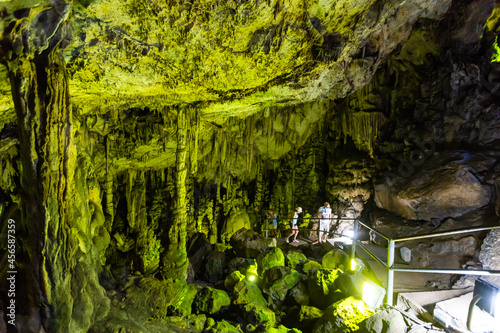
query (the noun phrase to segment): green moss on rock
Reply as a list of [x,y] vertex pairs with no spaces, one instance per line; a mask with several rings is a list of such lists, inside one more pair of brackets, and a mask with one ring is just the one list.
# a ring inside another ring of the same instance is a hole
[[302,253],[294,251],[288,251],[285,255],[286,261],[286,265],[292,269],[298,270],[299,266],[307,262],[307,257]]
[[258,264],[258,268],[259,274],[263,274],[267,270],[273,267],[280,266],[285,266],[285,258],[283,253],[281,249],[277,247],[275,247],[266,252],[262,253],[257,260]]

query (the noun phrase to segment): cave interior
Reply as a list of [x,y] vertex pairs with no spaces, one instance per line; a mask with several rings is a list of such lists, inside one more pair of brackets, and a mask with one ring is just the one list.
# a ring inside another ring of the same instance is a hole
[[[368,267],[357,275],[349,274],[348,249],[317,242],[318,208],[329,201],[335,221],[329,228],[332,232],[351,227],[355,218],[394,239],[467,228],[500,226],[500,48],[496,42],[500,31],[500,1],[487,0],[0,0],[0,217],[1,235],[0,332],[388,332],[372,323],[377,313],[399,318],[391,309],[367,309],[360,300],[359,285],[365,278],[378,279]],[[500,271],[500,229],[396,243],[396,254],[411,253],[404,263],[411,267]],[[422,290],[472,287],[476,277],[455,275],[427,280]],[[298,218],[299,243],[286,242],[297,206],[303,208]],[[385,239],[358,231],[360,242],[385,247]],[[268,210],[277,213],[277,230],[266,233]],[[410,332],[408,320],[405,327],[390,332]]]

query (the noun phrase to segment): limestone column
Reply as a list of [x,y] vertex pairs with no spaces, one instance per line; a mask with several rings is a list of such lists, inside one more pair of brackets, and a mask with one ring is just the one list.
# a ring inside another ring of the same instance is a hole
[[186,182],[188,170],[187,127],[186,114],[187,110],[183,107],[179,107],[177,114],[177,139],[176,162],[175,189],[175,204],[173,222],[169,229],[168,236],[169,245],[165,255],[162,260],[163,264],[163,276],[167,278],[186,280],[187,276],[188,260],[186,248],[187,208],[187,189]]

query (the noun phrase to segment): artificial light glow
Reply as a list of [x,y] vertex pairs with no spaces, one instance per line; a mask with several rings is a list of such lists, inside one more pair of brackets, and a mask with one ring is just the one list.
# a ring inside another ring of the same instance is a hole
[[375,309],[379,307],[382,302],[383,298],[385,294],[385,290],[381,287],[368,282],[364,282],[363,287],[363,292],[362,299],[365,303],[370,309]]
[[247,269],[246,276],[248,280],[252,282],[256,280],[258,276],[257,268],[257,264],[256,263],[252,265],[250,265]]
[[495,313],[494,317],[500,320],[500,297],[497,293],[497,296],[495,302],[496,303],[495,308]]
[[354,231],[351,229],[347,229],[342,232],[342,238],[344,239],[343,242],[347,245],[348,245],[352,244],[352,240],[354,236]]
[[477,303],[478,307],[496,318],[500,318],[500,287],[490,282],[486,281],[482,279],[477,279],[475,282],[473,297],[481,296]]
[[354,271],[356,268],[356,261],[353,257],[353,259],[351,259],[351,271]]

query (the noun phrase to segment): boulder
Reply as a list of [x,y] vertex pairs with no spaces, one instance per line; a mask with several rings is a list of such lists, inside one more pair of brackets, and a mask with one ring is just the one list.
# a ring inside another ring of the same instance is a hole
[[259,274],[263,273],[267,270],[273,267],[280,266],[285,266],[285,258],[281,249],[277,247],[269,249],[265,252],[261,253],[257,259],[258,266],[258,270]]
[[244,279],[236,284],[233,290],[234,300],[234,304],[247,304],[252,303],[259,306],[264,307],[268,306],[267,302],[258,286],[254,283]]
[[205,260],[204,267],[202,274],[204,280],[210,283],[216,283],[223,279],[224,273],[225,260],[225,256],[224,252],[213,251],[209,254]]
[[299,247],[306,257],[310,259],[312,258],[317,259],[322,259],[322,258],[325,254],[331,250],[331,244],[327,242],[322,242],[324,243],[317,243],[312,245],[305,246],[301,246]]
[[246,229],[251,230],[252,228],[250,218],[248,214],[245,210],[237,208],[233,208],[230,212],[223,227],[221,231],[221,238],[223,242],[228,243],[232,237],[234,233],[241,229]]
[[338,287],[345,297],[350,296],[360,299],[362,298],[363,288],[364,283],[368,280],[362,273],[358,272],[353,274],[349,273],[340,273],[335,282]]
[[251,259],[240,257],[235,257],[228,262],[227,267],[228,273],[232,272],[236,270],[244,271],[249,265],[249,260]]
[[393,309],[388,309],[375,313],[373,316],[369,317],[359,324],[359,333],[403,333],[407,331],[407,327],[404,319],[402,314],[398,311]]
[[[431,231],[437,227],[425,221],[407,220],[398,215],[385,210],[376,210],[370,214],[371,226],[378,231],[391,238],[395,238],[419,234],[423,234],[433,232]],[[370,240],[374,243],[384,246],[387,246],[387,240],[374,232],[370,232]]]
[[290,290],[287,299],[288,300],[297,305],[303,306],[308,305],[310,301],[307,286],[304,282],[300,282]]
[[359,328],[359,324],[368,317],[373,314],[368,310],[363,302],[352,297],[347,298],[337,302],[328,307],[324,312],[323,316],[316,322],[311,333],[351,332],[356,332]]
[[400,177],[390,183],[375,185],[375,202],[377,206],[398,214],[407,219],[431,221],[433,219],[441,220],[448,217],[457,217],[486,205],[490,202],[492,191],[490,186],[483,184],[478,175],[484,169],[486,164],[491,163],[483,158],[465,151],[451,151],[436,156],[432,156],[411,175],[406,178]]
[[[479,260],[482,264],[484,269],[493,270],[500,270],[500,229],[495,229],[490,231],[484,240],[481,248],[479,256]],[[485,279],[498,285],[500,285],[500,276],[493,276],[485,278]]]
[[198,292],[200,287],[190,284],[184,286],[182,293],[182,296],[176,299],[172,304],[167,307],[167,314],[170,316],[187,316],[191,314],[192,310],[192,304]]
[[205,327],[204,333],[242,333],[242,331],[233,325],[224,320],[223,320],[216,322],[211,318],[208,318]]
[[224,285],[227,291],[232,291],[236,284],[245,279],[245,275],[243,275],[240,271],[236,270],[235,270],[227,276],[224,282]]
[[471,258],[475,255],[476,249],[479,245],[478,240],[472,236],[466,236],[457,240],[451,239],[434,239],[429,243],[421,243],[413,248],[411,251],[411,260],[410,262],[413,267],[435,267],[453,269],[457,269],[461,268],[461,264],[467,261],[468,258]]
[[263,284],[264,288],[268,288],[269,287],[277,280],[281,279],[292,271],[290,268],[283,266],[277,266],[272,268],[265,271],[263,275]]
[[324,312],[316,307],[308,306],[304,306],[306,305],[300,307],[299,313],[297,319],[297,327],[302,330],[307,332],[311,331],[316,321],[323,316]]
[[350,267],[349,260],[349,255],[343,251],[339,249],[334,249],[325,254],[322,259],[322,267],[326,269],[339,269],[345,271]]
[[[397,249],[396,255],[401,254],[401,249],[405,248],[406,259],[410,259],[409,263],[415,267],[434,267],[456,269],[461,268],[463,264],[477,257],[477,252],[482,239],[487,235],[484,231],[471,233],[467,235],[463,234],[406,241],[395,243],[402,248]],[[498,218],[490,208],[486,208],[467,213],[455,219],[451,218],[446,219],[437,224],[420,221],[412,221],[406,220],[391,213],[378,211],[371,214],[372,226],[389,237],[396,238],[454,230],[496,224]],[[377,243],[386,246],[387,242],[382,237],[373,237],[372,239]]]
[[208,254],[212,252],[212,246],[206,237],[204,233],[195,233],[191,238],[187,251],[188,257],[193,269],[195,274],[198,274],[204,260]]
[[276,239],[265,238],[253,231],[248,229],[242,228],[233,234],[230,240],[230,243],[233,249],[237,256],[241,257],[250,258],[255,258],[265,251],[270,247],[276,247]]
[[299,283],[302,279],[303,275],[293,269],[289,274],[287,274],[280,278],[275,280],[272,284],[265,292],[267,294],[275,301],[283,301],[287,295],[288,291]]
[[[147,277],[141,278],[133,276],[126,281],[126,285],[122,291],[122,300],[132,308],[137,310],[137,312],[147,317],[155,317],[162,318],[168,315],[179,315],[186,316],[192,313],[192,304],[199,287],[188,283],[184,280],[177,280],[169,279],[159,280],[153,277]],[[80,278],[85,278],[85,275],[81,275]]]
[[300,270],[300,266],[307,262],[307,257],[302,253],[294,251],[288,251],[285,255],[286,262],[286,266],[292,268],[290,269]]
[[276,322],[275,313],[267,307],[263,307],[252,303],[247,303],[249,304],[244,304],[240,306],[245,319],[247,323],[251,324],[254,326],[259,327],[257,326],[273,327]]
[[292,308],[287,317],[287,322],[301,330],[305,332],[311,332],[315,322],[323,315],[323,311],[312,306],[303,305],[305,306],[296,307]]
[[206,321],[207,319],[206,315],[202,314],[197,315],[193,314],[192,314],[187,317],[190,324],[196,328],[199,332],[201,332],[205,326]]
[[[495,186],[496,195],[495,210],[497,216],[500,216],[500,177],[497,177],[494,182]],[[499,169],[497,172],[497,174],[500,173],[500,171]],[[497,167],[498,170],[500,167]]]
[[308,287],[311,304],[320,308],[324,308],[330,305],[336,297],[336,291],[337,289],[334,283],[340,272],[335,270],[320,269],[322,270],[313,270],[309,272],[308,277]]
[[279,327],[273,328],[268,328],[266,331],[266,333],[302,333],[301,331],[295,328],[288,328],[282,325],[277,326]]
[[193,308],[195,313],[197,314],[201,313],[212,314],[218,313],[225,310],[231,303],[231,300],[226,292],[222,290],[216,289],[210,287],[206,287],[197,292],[193,304]]
[[322,269],[322,267],[321,263],[318,262],[313,260],[309,260],[311,261],[308,261],[304,264],[303,271],[306,275],[307,274],[311,271],[314,270]]

